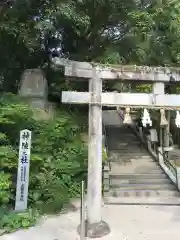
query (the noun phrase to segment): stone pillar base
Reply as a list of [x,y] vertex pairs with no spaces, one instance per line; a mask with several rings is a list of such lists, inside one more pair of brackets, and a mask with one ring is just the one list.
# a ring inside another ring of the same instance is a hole
[[[85,227],[85,233],[86,233],[85,237],[92,238],[100,238],[105,236],[109,234],[110,233],[110,229],[109,225],[106,222],[102,221],[97,223],[89,224],[86,220]],[[80,224],[77,229],[78,233],[79,235],[80,233]]]

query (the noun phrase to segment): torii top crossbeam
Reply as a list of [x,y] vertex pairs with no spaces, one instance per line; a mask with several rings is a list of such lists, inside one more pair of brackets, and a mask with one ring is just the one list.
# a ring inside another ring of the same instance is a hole
[[[132,82],[139,83],[139,82],[148,83],[152,83],[153,87],[152,93],[124,93],[106,92],[102,92],[102,86],[99,82],[99,94],[100,98],[96,104],[100,104],[103,106],[114,106],[134,108],[167,109],[166,110],[180,110],[180,95],[174,94],[166,95],[164,85],[172,81],[177,84],[180,83],[180,70],[175,68],[156,67],[152,67],[125,66],[117,65],[119,66],[111,65],[108,66],[95,63],[81,62],[71,61],[66,59],[58,58],[54,58],[53,61],[55,67],[59,66],[64,67],[65,73],[64,75],[72,80],[77,80],[79,79],[88,80],[90,85],[90,78],[95,83],[94,87],[96,90],[99,80],[97,79],[104,80],[116,80]],[[62,102],[66,103],[77,104],[91,104],[95,104],[95,101],[91,99],[94,95],[93,91],[89,90],[89,92],[65,91],[62,92]]]
[[98,76],[102,79],[105,80],[118,80],[116,79],[135,82],[143,81],[148,83],[153,82],[162,82],[167,83],[171,81],[176,83],[180,83],[180,69],[176,68],[168,67],[151,67],[147,66],[125,65],[105,65],[97,63],[81,62],[73,61],[61,58],[53,58],[52,62],[56,67],[60,66],[64,66],[65,70],[65,77],[72,77],[78,79],[88,79],[92,78],[92,70],[95,66]]

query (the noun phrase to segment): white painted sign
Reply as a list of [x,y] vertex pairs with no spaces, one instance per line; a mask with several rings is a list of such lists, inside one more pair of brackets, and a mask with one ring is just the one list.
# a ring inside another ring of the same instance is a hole
[[17,178],[16,195],[15,210],[18,211],[23,211],[27,209],[28,194],[29,176],[30,157],[31,147],[31,131],[25,129],[21,131],[20,132],[20,139],[19,150],[18,169]]

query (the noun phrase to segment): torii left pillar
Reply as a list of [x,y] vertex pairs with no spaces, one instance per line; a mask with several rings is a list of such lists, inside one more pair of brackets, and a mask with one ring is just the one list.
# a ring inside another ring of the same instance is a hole
[[93,78],[89,80],[89,91],[91,95],[89,106],[89,138],[88,161],[88,178],[87,201],[87,224],[86,222],[87,230],[87,236],[91,238],[99,238],[107,235],[110,231],[108,224],[102,220],[102,107],[101,103],[102,83],[102,79],[98,78],[95,67],[93,70]]

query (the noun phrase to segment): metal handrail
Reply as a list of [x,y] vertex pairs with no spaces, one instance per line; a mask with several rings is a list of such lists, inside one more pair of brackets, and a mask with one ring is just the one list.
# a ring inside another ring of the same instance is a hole
[[[157,153],[161,155],[162,157],[163,155],[163,159],[165,164],[168,168],[174,175],[174,172],[176,176],[177,174],[177,170],[176,169],[171,162],[170,162],[165,154],[164,148],[162,146],[163,152],[163,153],[160,152],[157,146],[156,149]],[[152,142],[147,138],[146,137],[147,141]]]
[[166,157],[165,152],[162,146],[163,153],[159,151],[158,147],[157,150],[157,152],[162,156],[163,156],[164,161],[166,164],[167,165],[173,168],[174,168],[175,171],[175,168],[169,160],[167,156]]
[[[161,154],[163,156],[163,160],[165,161],[163,161],[166,166],[174,176],[176,179],[176,184],[178,184],[177,169],[174,165],[173,167],[173,164],[170,162],[165,154],[164,148],[161,149],[163,149],[163,153],[160,152],[157,146],[155,148],[156,153],[155,151],[155,153],[157,156],[158,158],[158,154]],[[141,141],[143,145],[147,146],[147,141],[151,142],[152,143],[150,140],[150,139],[147,138],[147,134],[146,136],[142,130],[142,140],[140,137],[140,141]],[[136,135],[139,135],[139,129],[137,125],[135,124],[133,125],[131,125],[131,126],[134,131]],[[153,156],[157,159],[154,155]]]

